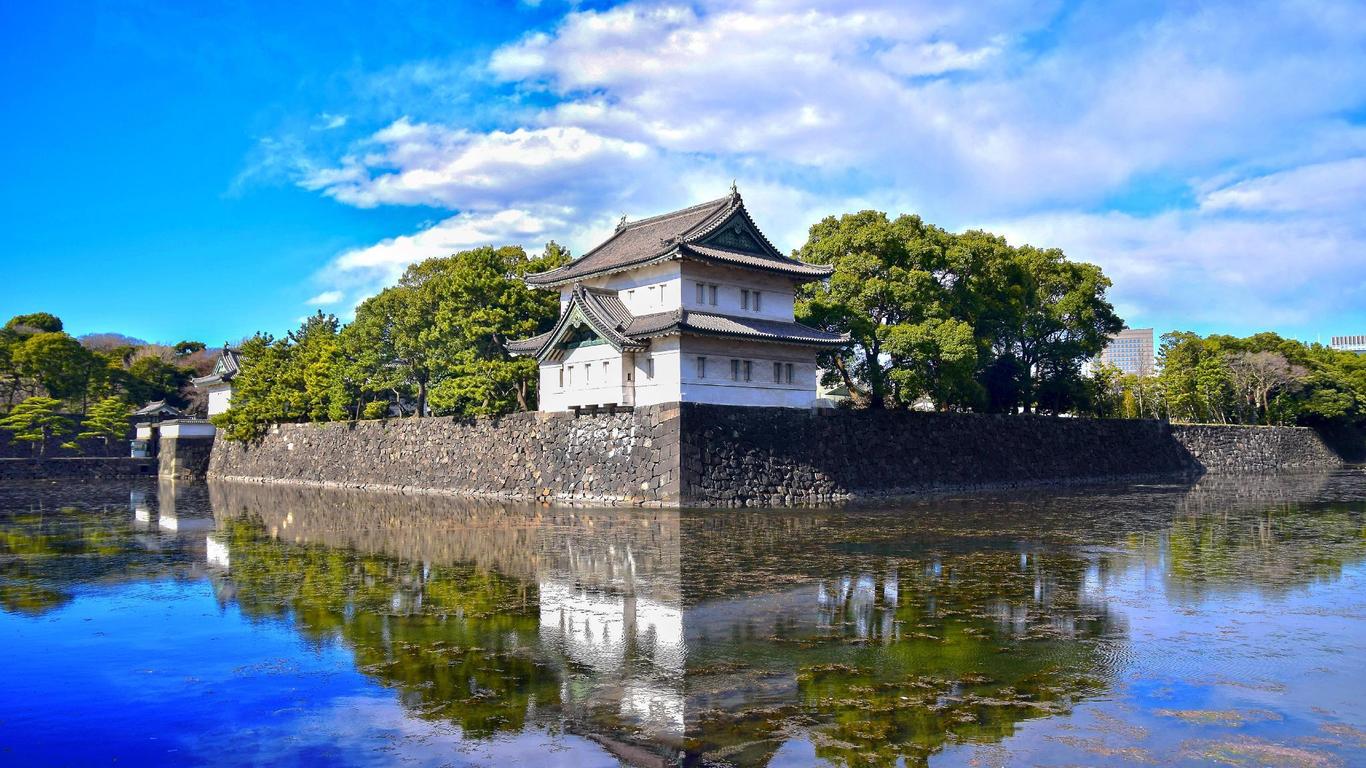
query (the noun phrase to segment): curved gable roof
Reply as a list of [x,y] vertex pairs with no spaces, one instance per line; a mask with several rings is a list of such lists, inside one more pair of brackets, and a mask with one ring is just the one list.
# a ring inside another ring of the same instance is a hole
[[[677,258],[686,258],[781,273],[803,281],[830,275],[830,267],[805,263],[782,255],[763,234],[748,213],[737,191],[728,196],[672,212],[620,225],[610,238],[569,264],[553,270],[526,276],[525,281],[533,287],[552,288],[593,276],[612,273],[654,262]],[[731,231],[744,235],[746,245],[737,245],[741,241],[725,239]]]
[[623,331],[624,327],[631,322],[632,316],[615,293],[595,290],[577,284],[568,303],[552,331],[527,339],[511,341],[506,345],[509,353],[515,355],[533,355],[543,360],[581,319],[618,351],[644,348],[643,343],[629,337]]

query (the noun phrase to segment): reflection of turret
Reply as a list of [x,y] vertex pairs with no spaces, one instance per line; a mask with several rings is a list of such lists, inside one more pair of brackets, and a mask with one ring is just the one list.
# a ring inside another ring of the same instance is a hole
[[[485,728],[490,721],[471,714],[511,695],[495,709],[508,727],[527,718],[568,720],[567,727],[628,754],[660,754],[662,744],[682,738],[684,649],[679,585],[677,511],[554,509],[433,496],[413,496],[213,483],[209,489],[217,518],[232,531],[247,521],[265,538],[234,536],[225,540],[238,600],[249,615],[264,608],[259,597],[276,594],[288,600],[296,621],[326,619],[356,648],[358,659],[372,654],[386,659],[417,643],[414,626],[436,647],[458,649],[470,670],[480,670],[481,683],[459,695],[430,679],[446,677],[445,667],[418,669],[430,663],[450,665],[442,656],[413,660],[414,668],[396,680],[385,665],[364,667],[402,689],[404,701],[423,713],[442,713],[467,726]],[[341,582],[320,590],[315,579],[336,572],[338,557],[347,563]],[[528,684],[536,691],[514,718],[508,708]],[[499,585],[495,603],[469,603],[486,586]],[[332,596],[334,608],[300,600],[303,593]],[[510,586],[524,598],[517,608],[506,606]],[[489,676],[499,670],[511,673],[535,662],[521,677]],[[361,630],[372,620],[383,628],[375,637]],[[409,646],[392,645],[399,633],[407,633]],[[542,686],[553,679],[555,695],[546,695]],[[263,571],[265,561],[281,560]]]

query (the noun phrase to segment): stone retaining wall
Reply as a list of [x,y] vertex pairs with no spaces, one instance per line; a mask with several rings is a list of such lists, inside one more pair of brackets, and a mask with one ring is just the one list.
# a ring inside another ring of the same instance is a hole
[[691,405],[684,413],[684,496],[708,505],[747,506],[822,503],[860,496],[892,496],[959,488],[1005,487],[1197,474],[1189,454],[1173,439],[1169,427],[1158,421],[1077,419],[1021,415],[996,415],[894,411],[800,411]]
[[210,478],[321,486],[443,492],[471,496],[672,506],[679,505],[749,506],[815,504],[859,497],[908,495],[926,491],[1193,476],[1205,472],[1259,472],[1339,465],[1340,461],[1311,431],[1296,428],[1171,426],[1158,421],[1073,419],[1035,416],[856,411],[825,411],[675,404],[610,415],[526,414],[468,420],[444,418],[398,419],[350,423],[281,425],[253,445],[216,440],[209,468]]
[[50,457],[41,459],[0,459],[0,482],[35,480],[58,480],[79,482],[105,480],[114,480],[141,477],[157,477],[157,460],[122,457]]
[[394,419],[347,423],[278,425],[258,443],[246,444],[216,439],[209,467],[209,477],[339,487],[360,487],[448,492],[471,496],[662,505],[679,499],[679,409],[676,404],[637,409],[634,413],[587,415],[521,413],[503,417],[460,420],[450,418]]
[[1269,427],[1214,425],[1172,425],[1173,435],[1186,449],[1203,470],[1214,473],[1260,473],[1341,466],[1344,461],[1312,430],[1300,427]]

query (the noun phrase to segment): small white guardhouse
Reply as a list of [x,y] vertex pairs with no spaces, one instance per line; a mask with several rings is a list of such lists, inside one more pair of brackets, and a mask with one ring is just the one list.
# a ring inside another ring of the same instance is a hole
[[817,351],[845,345],[849,338],[796,323],[794,316],[794,292],[801,283],[826,278],[832,269],[785,257],[766,239],[748,213],[734,188],[729,196],[670,213],[621,224],[610,238],[564,267],[526,277],[529,286],[560,291],[561,316],[552,331],[508,344],[512,354],[535,356],[540,362],[540,410],[561,411],[586,407],[640,406],[672,402],[695,402],[746,406],[813,407],[817,394]]
[[225,346],[216,360],[213,371],[208,376],[192,379],[194,388],[207,391],[207,415],[211,417],[228,410],[232,391],[232,380],[239,371],[240,357],[237,349]]

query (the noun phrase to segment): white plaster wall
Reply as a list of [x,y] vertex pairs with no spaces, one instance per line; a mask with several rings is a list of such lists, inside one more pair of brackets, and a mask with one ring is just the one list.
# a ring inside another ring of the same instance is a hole
[[[805,347],[687,335],[681,339],[681,401],[731,405],[812,408],[816,398],[817,369],[815,351]],[[731,380],[731,359],[753,361],[752,379],[748,382]],[[793,384],[773,380],[773,362],[793,364]],[[705,379],[698,376],[697,359],[701,355],[708,359]]]
[[225,412],[229,409],[232,389],[230,384],[218,384],[208,389],[207,413],[210,416]]
[[[684,308],[741,317],[754,317],[791,322],[794,318],[794,305],[795,283],[789,279],[750,270],[723,268],[692,262],[683,262],[681,280],[682,304]],[[742,309],[742,289],[762,291],[761,311]],[[716,306],[710,305],[710,291],[706,291],[705,301],[699,304],[696,299],[696,286],[697,282],[718,286],[718,301]]]
[[159,427],[159,433],[162,438],[197,437],[213,437],[216,433],[216,428],[209,421],[187,420],[185,421],[175,421],[163,422]]
[[[623,367],[622,355],[608,343],[566,350],[561,360],[547,360],[540,365],[540,411],[564,411],[573,406],[619,404],[626,404],[623,384],[625,375],[631,372],[628,367]],[[572,366],[572,377],[566,374],[564,387],[560,387],[560,370]]]
[[[635,353],[635,404],[641,406],[680,401],[681,397],[680,376],[680,341],[678,335],[652,339],[647,350]],[[646,361],[649,357],[654,359],[654,375],[652,379],[645,375]]]
[[[670,261],[603,277],[584,281],[587,286],[616,291],[620,299],[633,315],[644,315],[672,311],[680,307],[680,261]],[[562,307],[568,295],[562,292]]]

